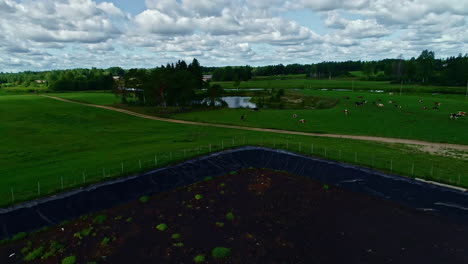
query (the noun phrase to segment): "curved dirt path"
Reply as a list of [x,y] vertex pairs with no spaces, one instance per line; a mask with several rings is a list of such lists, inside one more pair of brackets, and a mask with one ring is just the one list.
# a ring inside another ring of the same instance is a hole
[[78,102],[57,97],[42,95],[45,97],[65,102],[72,103],[110,110],[130,115],[148,119],[166,122],[201,126],[205,126],[225,128],[253,131],[286,134],[320,137],[337,138],[371,141],[390,143],[398,143],[423,146],[420,150],[434,153],[448,149],[466,151],[468,151],[468,145],[438,143],[418,140],[391,138],[368,136],[349,135],[337,134],[323,134],[275,129],[248,127],[231,125],[197,122],[174,119],[157,117],[138,113],[131,111],[114,107]]

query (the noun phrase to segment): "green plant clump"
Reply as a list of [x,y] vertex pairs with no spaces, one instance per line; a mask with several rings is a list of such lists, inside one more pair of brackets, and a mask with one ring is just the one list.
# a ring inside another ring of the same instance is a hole
[[58,252],[62,252],[65,247],[64,245],[59,243],[56,241],[51,241],[49,249],[44,255],[42,255],[41,259],[46,259],[50,257],[55,255],[57,251]]
[[29,253],[24,258],[25,261],[30,261],[34,260],[39,257],[43,255],[44,249],[44,247],[42,246],[38,248],[37,248]]
[[101,214],[100,214],[96,216],[93,221],[94,223],[101,224],[107,220],[107,215]]
[[323,187],[324,190],[329,190],[330,188],[331,187],[327,184],[324,184]]
[[100,246],[105,246],[106,245],[110,242],[110,238],[106,237],[104,237],[100,244],[102,245]]
[[229,257],[231,254],[231,249],[229,248],[221,247],[217,247],[213,249],[211,253],[213,257],[213,258],[217,259],[221,259]]
[[181,234],[177,233],[173,234],[172,233],[171,238],[177,240],[181,238]]
[[200,254],[200,255],[195,256],[193,259],[195,263],[202,263],[206,261],[205,255]]
[[15,241],[25,238],[27,235],[27,233],[23,232],[19,232],[21,233],[18,233],[14,236],[12,237],[11,241]]
[[139,198],[139,201],[143,203],[147,203],[150,199],[150,197],[148,196],[143,196]]
[[163,223],[162,223],[158,225],[157,224],[156,228],[161,231],[164,231],[168,229],[168,228],[167,224]]
[[126,219],[126,222],[130,223],[131,221],[132,223],[133,219],[134,218],[130,217]]
[[172,244],[176,247],[182,247],[185,245],[181,242],[176,243]]
[[226,214],[226,219],[230,221],[234,220],[235,217],[233,213],[231,212],[230,212]]
[[215,224],[217,225],[215,226],[222,227],[224,226],[224,223],[222,222],[216,222]]
[[195,195],[195,199],[198,200],[202,199],[203,197],[204,196],[200,194],[196,194],[198,195]]
[[236,171],[232,171],[228,174],[233,175],[235,175],[239,173]]
[[62,264],[75,264],[76,262],[76,257],[74,256],[71,256],[67,257],[62,260]]
[[208,181],[213,180],[213,177],[209,176],[207,177],[206,178],[205,176],[204,181]]

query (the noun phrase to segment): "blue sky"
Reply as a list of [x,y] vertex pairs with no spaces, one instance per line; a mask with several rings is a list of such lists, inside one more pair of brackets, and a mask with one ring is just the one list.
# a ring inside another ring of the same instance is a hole
[[442,0],[270,0],[98,0],[0,0],[0,72],[91,67],[104,68],[114,66],[129,68],[138,67],[149,68],[181,59],[190,60],[195,57],[205,66],[286,64],[293,63],[310,63],[323,61],[368,60],[397,57],[401,54],[406,58],[417,56],[425,49],[433,50],[437,57],[454,56],[468,52],[468,1]]

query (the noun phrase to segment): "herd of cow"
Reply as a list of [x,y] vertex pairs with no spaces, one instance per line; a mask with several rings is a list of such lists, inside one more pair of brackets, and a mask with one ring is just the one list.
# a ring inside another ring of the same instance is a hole
[[[466,112],[460,111],[456,112],[458,113],[450,113],[449,117],[452,119],[456,120],[461,117],[465,117],[467,115]],[[364,105],[368,103],[368,101],[367,100],[363,100],[361,101],[356,101],[355,103],[355,107],[359,107]],[[382,103],[382,99],[377,99],[377,101],[371,102],[378,107],[382,107],[386,106]],[[396,108],[400,109],[403,107],[400,105],[398,105],[396,101],[391,100],[387,102],[392,105]],[[433,107],[431,108],[434,110],[440,110],[441,103],[439,102],[435,102]],[[350,113],[349,109],[345,109],[344,112],[345,115],[349,115]],[[429,107],[425,106],[422,108],[425,110],[429,110]],[[348,96],[344,98],[348,100],[351,98]],[[356,98],[363,99],[363,95]],[[419,103],[423,103],[424,101],[419,99]]]

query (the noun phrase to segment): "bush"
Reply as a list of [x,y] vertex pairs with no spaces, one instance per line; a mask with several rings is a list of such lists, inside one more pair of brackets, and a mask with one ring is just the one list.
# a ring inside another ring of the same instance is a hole
[[233,213],[231,212],[230,212],[226,214],[226,219],[230,221],[234,220],[235,217]]
[[19,232],[21,233],[18,233],[14,236],[12,237],[11,241],[15,241],[25,238],[27,235],[27,233],[23,232]]
[[143,196],[139,198],[139,201],[143,203],[147,203],[149,201],[150,197],[148,196]]
[[96,216],[93,221],[94,223],[101,224],[107,220],[107,216],[103,214],[100,214]]
[[221,247],[217,247],[213,249],[211,253],[212,253],[213,258],[218,259],[226,258],[230,256],[231,254],[231,249],[229,248]]
[[167,224],[163,223],[162,223],[158,225],[157,224],[156,228],[161,231],[164,231],[168,229],[168,228]]
[[25,262],[26,261],[30,261],[34,260],[42,255],[44,251],[44,247],[42,246],[32,251],[24,257]]
[[201,263],[206,261],[205,256],[200,254],[200,255],[195,256],[193,259],[194,262],[197,263]]
[[62,260],[62,264],[75,264],[76,262],[76,257],[74,256],[71,256],[67,257]]

